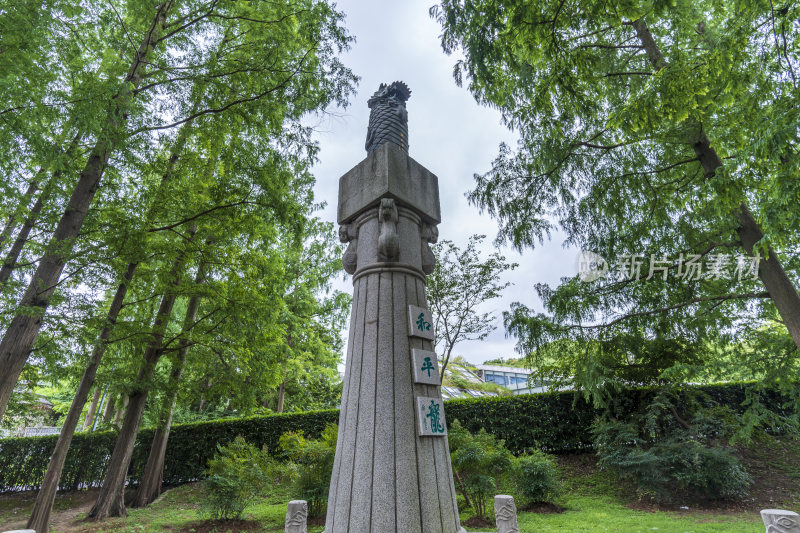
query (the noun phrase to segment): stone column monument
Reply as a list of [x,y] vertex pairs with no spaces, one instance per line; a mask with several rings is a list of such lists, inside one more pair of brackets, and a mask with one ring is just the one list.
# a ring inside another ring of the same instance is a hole
[[402,81],[381,86],[368,102],[371,112],[366,143],[367,157],[340,178],[338,212],[341,240],[349,244],[342,260],[346,271],[353,275],[354,288],[337,448],[329,492],[326,533],[463,533],[460,525],[450,461],[437,358],[433,351],[433,323],[425,296],[425,280],[435,262],[428,244],[436,241],[440,213],[437,177],[409,156],[406,105],[411,92]]

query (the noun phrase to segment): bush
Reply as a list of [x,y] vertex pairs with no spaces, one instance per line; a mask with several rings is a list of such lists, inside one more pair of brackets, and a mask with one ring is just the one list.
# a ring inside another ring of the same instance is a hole
[[595,447],[601,467],[608,468],[634,483],[640,496],[663,502],[672,502],[680,498],[711,500],[740,498],[746,495],[751,480],[745,468],[733,454],[727,441],[737,425],[735,415],[728,408],[714,407],[700,407],[694,412],[679,414],[676,404],[676,398],[667,393],[656,395],[651,404],[640,412],[631,415],[624,420],[598,419],[594,427]]
[[[452,400],[444,403],[447,420],[459,419],[464,428],[475,434],[482,428],[504,441],[507,448],[515,454],[521,454],[531,447],[555,454],[591,450],[593,446],[592,424],[599,412],[574,392],[551,393],[489,398]],[[266,446],[271,453],[279,453],[279,437],[289,431],[303,431],[306,437],[318,438],[327,424],[338,422],[338,410],[249,417],[173,425],[165,458],[164,484],[176,485],[205,478],[205,464],[216,454],[218,445],[225,445],[239,435],[257,446]],[[54,436],[0,439],[0,492],[24,489],[38,489],[58,437]],[[757,404],[761,410],[758,416],[748,418],[753,425],[770,425],[778,431],[788,430],[787,418],[796,414],[787,399],[775,391],[761,390],[751,384],[700,385],[691,389],[703,392],[707,406],[716,405],[728,406],[738,413]],[[58,488],[65,490],[97,486],[102,482],[106,464],[114,446],[116,435],[114,431],[75,434]],[[621,419],[650,402],[656,391],[650,387],[623,391],[615,397],[617,417]],[[136,485],[146,462],[153,436],[153,429],[143,428],[137,438],[129,472],[129,483]]]
[[279,443],[286,457],[297,463],[299,470],[299,475],[296,482],[296,489],[300,498],[308,501],[308,512],[310,517],[320,517],[325,513],[336,448],[338,428],[335,424],[329,424],[323,431],[319,440],[312,440],[305,438],[302,431],[296,432],[289,432],[281,436]]
[[246,441],[238,435],[233,441],[224,446],[218,446],[218,453],[208,463],[206,486],[208,493],[206,504],[214,518],[233,519],[240,518],[245,508],[257,498],[264,495],[270,485],[280,481],[282,470],[269,455],[265,449],[259,449]]
[[488,503],[492,501],[497,489],[516,469],[516,460],[509,450],[504,446],[504,442],[487,433],[482,429],[474,435],[464,428],[458,420],[454,420],[448,429],[448,434],[452,466],[457,489],[478,517],[489,520]]
[[518,491],[529,503],[548,502],[555,498],[561,491],[561,485],[558,474],[558,468],[554,458],[548,454],[534,449],[532,452],[518,459],[519,469],[515,479]]

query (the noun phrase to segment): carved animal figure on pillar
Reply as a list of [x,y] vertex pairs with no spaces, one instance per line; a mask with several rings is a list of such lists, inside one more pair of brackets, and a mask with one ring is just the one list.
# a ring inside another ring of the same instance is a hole
[[408,152],[408,138],[407,115],[405,102],[410,98],[411,90],[402,82],[396,81],[389,85],[381,84],[378,91],[368,100],[368,105],[371,110],[365,147],[369,154],[387,141]]

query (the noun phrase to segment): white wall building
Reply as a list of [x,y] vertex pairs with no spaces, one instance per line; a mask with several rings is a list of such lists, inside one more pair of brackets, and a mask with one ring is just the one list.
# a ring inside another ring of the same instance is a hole
[[478,375],[483,381],[495,383],[503,386],[511,390],[515,395],[545,392],[547,383],[531,382],[531,377],[532,371],[527,369],[515,367],[494,365],[479,364],[475,366]]

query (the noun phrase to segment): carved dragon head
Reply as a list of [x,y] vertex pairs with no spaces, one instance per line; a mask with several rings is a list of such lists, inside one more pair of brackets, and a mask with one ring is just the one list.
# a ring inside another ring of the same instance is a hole
[[380,103],[399,105],[405,105],[405,102],[410,98],[411,91],[405,83],[400,81],[396,81],[389,84],[381,83],[378,90],[372,96],[368,101],[369,109]]

